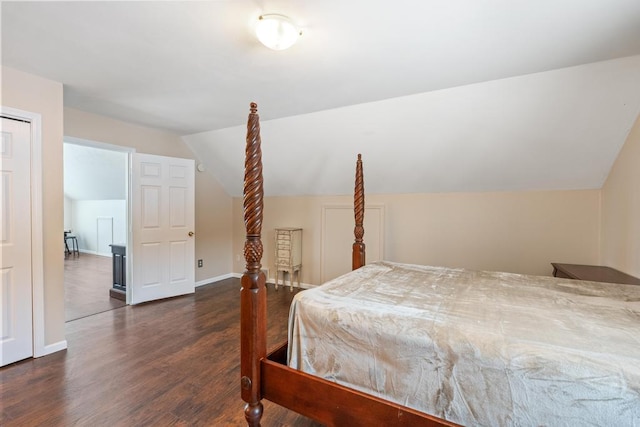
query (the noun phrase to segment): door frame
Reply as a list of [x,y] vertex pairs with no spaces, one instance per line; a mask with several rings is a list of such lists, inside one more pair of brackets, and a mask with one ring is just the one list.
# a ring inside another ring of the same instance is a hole
[[[131,192],[131,181],[132,155],[136,152],[136,148],[101,142],[76,137],[64,136],[63,143],[69,143],[89,147],[126,153],[126,163],[125,191],[127,227],[126,234],[126,247],[130,249],[132,241],[132,229]],[[126,283],[131,284],[132,258],[127,252],[125,265],[126,275]],[[125,303],[130,305],[131,295],[131,289],[127,284],[126,291]]]
[[31,127],[30,137],[31,173],[31,236],[32,304],[33,328],[32,332],[33,344],[33,357],[40,357],[50,353],[50,349],[46,348],[45,336],[44,275],[44,252],[43,243],[44,239],[43,224],[42,159],[42,121],[41,114],[26,111],[10,107],[0,106],[1,115],[8,118],[15,119],[30,123]]

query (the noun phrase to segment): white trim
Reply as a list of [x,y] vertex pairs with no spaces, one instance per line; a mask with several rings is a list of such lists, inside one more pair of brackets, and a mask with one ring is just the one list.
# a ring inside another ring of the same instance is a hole
[[112,256],[111,254],[107,254],[97,253],[96,251],[85,249],[79,249],[78,251],[81,253],[93,255],[98,256],[106,257],[110,257]]
[[1,106],[0,109],[3,116],[30,122],[31,128],[31,223],[32,245],[31,249],[32,279],[32,305],[33,327],[33,348],[34,358],[47,354],[45,346],[44,293],[44,253],[43,242],[44,238],[43,227],[42,174],[42,121],[41,114],[30,112],[9,107]]
[[129,153],[136,152],[135,148],[107,143],[80,138],[68,136],[64,136],[63,142],[72,144],[101,149],[120,152]]
[[[126,193],[127,226],[126,235],[126,248],[130,248],[133,243],[133,226],[132,228],[133,218],[132,203],[131,199],[132,191],[132,172],[133,155],[136,151],[134,147],[127,153],[126,160],[125,189]],[[125,269],[125,276],[126,283],[132,283],[133,258],[130,253],[126,258]],[[127,305],[131,305],[131,287],[127,285],[126,290],[125,301]]]
[[198,281],[195,283],[195,287],[197,287],[206,285],[223,280],[234,277],[234,273],[228,273],[223,275],[222,275],[211,278]]
[[[319,285],[315,285],[301,282],[299,288],[302,289],[308,289],[317,287]],[[284,288],[282,289],[290,288],[290,285],[286,285],[281,283],[278,284],[279,288],[277,289]],[[293,286],[294,289],[298,289],[297,282],[295,286]],[[275,284],[274,280],[271,282],[266,282],[271,284]]]
[[68,345],[66,340],[63,340],[56,343],[51,344],[44,347],[44,353],[36,357],[44,356],[50,354],[67,349]]
[[[313,288],[317,286],[318,285],[309,284],[301,282],[300,284],[300,288],[305,289]],[[227,276],[231,277],[241,279],[243,275],[243,273],[231,273]],[[267,278],[267,283],[271,284],[275,284],[275,279],[273,278]],[[279,284],[279,287],[289,287],[289,285]],[[298,286],[294,286],[295,289]]]
[[[195,283],[196,288],[197,287],[213,283],[230,278],[241,278],[243,274],[241,273],[228,273],[226,274],[207,279],[201,280]],[[274,283],[274,279],[270,278],[267,278],[267,283]]]
[[[302,289],[308,289],[317,287],[318,285],[309,284],[301,282],[299,288]],[[285,289],[290,287],[289,285],[285,285],[281,283],[279,283],[279,289],[281,288]],[[294,289],[297,289],[298,287],[296,283],[296,286],[293,286]],[[273,282],[267,282],[273,284],[275,283]]]

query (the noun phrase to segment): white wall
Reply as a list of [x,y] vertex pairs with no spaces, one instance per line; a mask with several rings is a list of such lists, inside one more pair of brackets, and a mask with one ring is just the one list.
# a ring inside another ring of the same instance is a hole
[[61,83],[49,80],[6,67],[1,67],[1,93],[3,106],[41,114],[42,120],[42,201],[44,264],[44,330],[46,351],[54,351],[66,345],[64,326],[64,262],[62,238],[63,222],[63,176],[62,172],[63,134],[63,87]]
[[[574,191],[459,193],[372,195],[365,196],[367,205],[385,205],[384,222],[384,259],[391,261],[550,276],[552,271],[551,262],[560,262],[582,264],[597,264],[599,257],[599,190]],[[264,214],[262,236],[264,246],[263,267],[274,269],[274,227],[294,226],[303,228],[302,269],[302,283],[321,284],[321,217],[323,205],[352,205],[353,196],[306,197],[265,197],[264,202]],[[244,272],[243,247],[245,238],[242,198],[234,198],[234,272]],[[365,228],[364,242],[368,244],[369,234]],[[324,248],[329,251],[339,251],[345,248]],[[352,242],[353,236],[351,232],[347,238]]]
[[72,209],[72,201],[70,198],[66,197],[64,199],[64,230],[67,231],[73,228]]
[[640,277],[640,115],[637,120],[628,137],[626,142],[615,163],[602,190],[602,264],[613,267],[633,276]]
[[100,253],[98,249],[97,232],[97,221],[99,217],[113,218],[113,238],[111,243],[121,244],[126,243],[126,221],[127,217],[126,206],[126,200],[83,200],[81,201],[73,201],[71,206],[73,222],[71,229],[73,234],[77,237],[79,249],[84,252],[102,255],[110,256],[110,252],[104,252]]

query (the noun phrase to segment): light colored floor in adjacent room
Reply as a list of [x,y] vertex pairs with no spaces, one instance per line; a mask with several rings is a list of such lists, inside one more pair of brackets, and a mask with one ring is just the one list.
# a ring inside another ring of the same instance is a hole
[[109,291],[112,286],[112,258],[82,253],[78,256],[69,255],[64,261],[65,314],[65,321],[69,321],[121,307],[126,305],[124,301],[110,297]]

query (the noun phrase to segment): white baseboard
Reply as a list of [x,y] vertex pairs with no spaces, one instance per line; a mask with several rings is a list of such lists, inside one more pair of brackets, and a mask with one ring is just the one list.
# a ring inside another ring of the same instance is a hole
[[[241,279],[243,275],[243,273],[231,273],[232,277]],[[267,277],[266,283],[271,283],[271,284],[275,283],[275,279]]]
[[[303,289],[308,289],[316,287],[316,285],[309,284],[301,282],[300,284],[300,288]],[[278,285],[280,289],[280,287],[289,288],[289,284],[283,285],[280,281]],[[297,288],[297,282],[294,282],[294,288]],[[273,282],[268,282],[274,284],[275,284],[275,281],[271,281]]]
[[111,257],[112,255],[113,254],[108,254],[98,253],[95,251],[93,251],[85,249],[79,249],[79,252],[82,253],[94,255],[98,256]]
[[67,340],[63,340],[49,345],[44,346],[44,348],[42,354],[34,354],[34,357],[40,357],[48,355],[59,351],[66,350],[67,348]]
[[[195,283],[195,287],[211,284],[230,278],[238,278],[238,279],[242,278],[243,273],[229,273],[226,274],[207,279],[201,280]],[[316,285],[309,284],[300,282],[300,288],[307,289],[315,287]],[[275,278],[267,278],[267,283],[271,284],[275,284]],[[285,287],[280,281],[279,286]],[[287,283],[286,287],[290,287]],[[294,282],[296,285],[297,288],[297,282]]]
[[[309,284],[301,282],[300,284],[300,288],[305,289],[312,288],[316,286],[316,285]],[[243,273],[231,273],[232,277],[238,278],[242,278]],[[271,284],[275,284],[275,278],[267,278],[267,283]],[[279,283],[279,287],[282,286],[284,287],[281,280]],[[294,282],[296,286],[293,287],[297,287],[297,282]],[[286,287],[289,287],[288,282],[287,283]]]
[[195,283],[195,287],[197,287],[210,284],[227,279],[233,277],[233,273],[230,273],[226,274],[210,278],[202,280],[199,281]]

